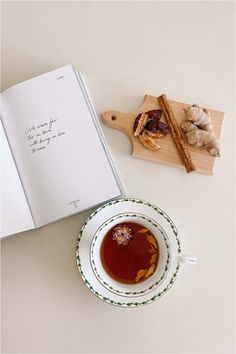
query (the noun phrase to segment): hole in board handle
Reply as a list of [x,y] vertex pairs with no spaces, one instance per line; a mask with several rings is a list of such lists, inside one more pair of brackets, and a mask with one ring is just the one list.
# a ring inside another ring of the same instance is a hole
[[116,116],[114,115],[112,115],[111,118],[111,120],[115,121],[116,120]]

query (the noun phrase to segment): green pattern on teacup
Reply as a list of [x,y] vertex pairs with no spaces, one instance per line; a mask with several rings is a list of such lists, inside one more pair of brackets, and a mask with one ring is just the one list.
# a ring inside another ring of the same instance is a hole
[[177,235],[178,235],[178,231],[177,231],[176,227],[170,218],[163,210],[156,206],[148,202],[133,198],[123,198],[121,199],[115,200],[105,204],[100,207],[93,212],[86,220],[80,232],[81,233],[89,221],[99,212],[103,209],[116,204],[124,202],[132,202],[134,203],[146,205],[150,207],[165,218],[170,225],[176,239],[178,247],[178,253],[181,253],[181,248],[180,241]]
[[[100,282],[107,288],[113,292],[122,295],[142,295],[148,292],[158,286],[162,281],[164,279],[169,267],[170,259],[169,245],[166,234],[159,224],[153,220],[143,215],[139,214],[131,213],[125,214],[120,214],[106,221],[99,229],[96,233],[93,239],[91,247],[91,263],[94,273]],[[167,257],[164,271],[160,278],[150,286],[144,290],[136,291],[123,291],[116,289],[105,281],[100,275],[96,267],[94,260],[94,247],[100,232],[107,226],[114,221],[118,220],[125,217],[130,218],[137,218],[141,219],[146,220],[150,223],[155,227],[156,227],[163,237],[167,251]]]
[[181,254],[181,246],[180,241],[178,237],[178,232],[174,224],[167,214],[163,210],[156,206],[148,202],[133,198],[125,198],[112,201],[103,205],[94,211],[87,219],[81,229],[78,235],[76,246],[76,259],[78,268],[82,278],[87,286],[97,297],[106,302],[110,304],[118,306],[131,307],[138,307],[147,304],[151,303],[158,299],[162,296],[171,288],[175,281],[180,268],[180,264],[178,262],[175,271],[172,276],[170,280],[164,289],[153,296],[149,300],[139,301],[125,302],[115,301],[109,298],[104,296],[94,289],[88,280],[87,280],[82,268],[81,260],[79,254],[79,247],[80,241],[83,235],[84,230],[89,221],[99,212],[105,208],[112,206],[119,203],[125,202],[129,202],[146,205],[164,217],[170,225],[175,237],[178,247],[178,253]]
[[127,307],[137,307],[151,303],[156,300],[160,298],[162,296],[171,288],[175,281],[179,270],[180,266],[181,265],[177,264],[175,271],[166,287],[161,291],[150,298],[150,299],[142,301],[137,301],[125,302],[115,301],[111,299],[108,297],[103,296],[103,295],[96,291],[86,278],[81,268],[81,265],[79,257],[77,255],[77,262],[80,273],[84,281],[87,286],[97,297],[106,302],[113,305]]

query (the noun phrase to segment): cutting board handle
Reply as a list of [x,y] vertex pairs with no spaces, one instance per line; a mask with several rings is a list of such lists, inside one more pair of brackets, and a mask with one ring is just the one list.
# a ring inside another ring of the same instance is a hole
[[107,111],[103,113],[102,112],[101,118],[102,116],[102,120],[107,126],[121,130],[125,133],[131,138],[132,136],[133,118],[133,114],[131,113],[124,113],[116,111]]

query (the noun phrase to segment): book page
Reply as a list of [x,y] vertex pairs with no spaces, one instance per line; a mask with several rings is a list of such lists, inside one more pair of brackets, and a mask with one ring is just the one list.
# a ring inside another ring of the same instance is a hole
[[7,90],[2,94],[3,120],[18,169],[36,226],[42,225],[91,207],[121,195],[121,190],[105,149],[83,92],[82,86],[76,75],[72,66],[69,65],[24,82]]
[[1,121],[0,122],[0,130],[1,152],[1,224],[0,237],[4,237],[9,235],[31,229],[35,227],[30,211],[15,164],[8,143]]

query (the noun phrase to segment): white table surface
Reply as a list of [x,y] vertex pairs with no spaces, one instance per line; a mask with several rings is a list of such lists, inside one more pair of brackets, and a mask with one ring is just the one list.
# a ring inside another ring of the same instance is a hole
[[185,253],[195,254],[198,259],[197,266],[185,266],[173,287],[164,297],[150,305],[132,309],[113,307],[96,298],[83,283],[75,264],[75,251],[76,235],[91,210],[39,229],[2,240],[2,352],[11,353],[232,353],[235,349],[235,252],[234,217],[235,205],[234,172],[235,162],[234,57],[234,2],[117,2],[2,2],[2,90],[22,81],[66,64],[71,63],[84,74],[98,115],[105,110],[114,109],[125,112],[134,110],[142,101],[144,94],[158,95],[164,92],[173,100],[198,104],[226,112],[221,141],[222,147],[222,157],[216,161],[214,175],[208,176],[195,173],[188,175],[183,170],[132,158],[130,141],[122,132],[102,126],[127,196],[140,198],[157,204],[171,216],[178,228]]

